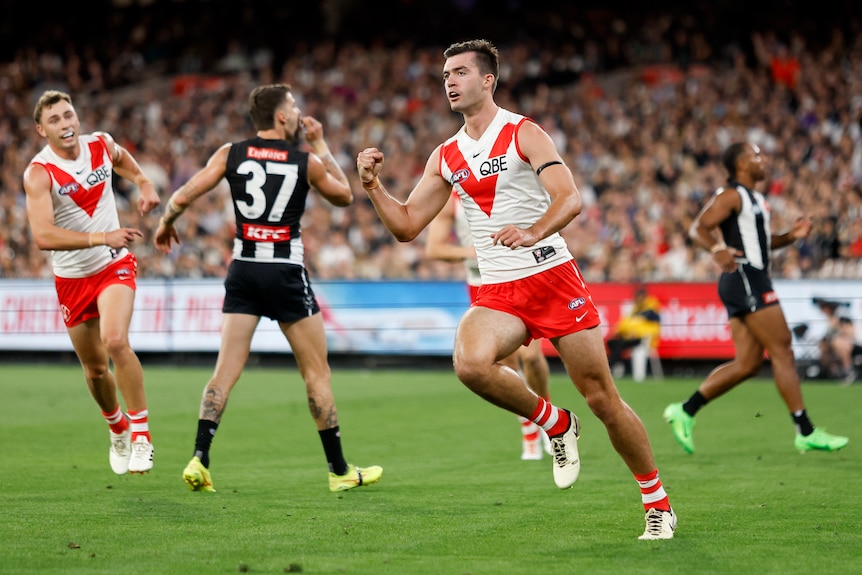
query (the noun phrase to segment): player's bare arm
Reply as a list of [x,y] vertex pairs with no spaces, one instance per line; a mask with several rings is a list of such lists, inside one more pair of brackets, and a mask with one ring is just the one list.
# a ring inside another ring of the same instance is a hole
[[527,121],[521,124],[517,134],[519,148],[529,160],[541,183],[551,198],[551,203],[545,214],[531,226],[525,229],[510,224],[492,235],[493,243],[512,248],[532,246],[537,242],[562,229],[582,211],[582,201],[570,169],[565,165],[549,135],[535,123]]
[[451,193],[451,186],[439,172],[439,163],[440,145],[430,155],[420,180],[403,203],[388,193],[378,178],[384,162],[384,154],[375,148],[366,148],[357,156],[357,168],[362,184],[384,224],[399,242],[411,242],[428,225],[444,206]]
[[322,124],[312,116],[304,116],[300,121],[304,137],[314,153],[309,156],[308,167],[308,181],[324,198],[335,206],[342,207],[349,205],[353,200],[353,195],[348,178],[336,160],[324,138]]
[[145,215],[160,204],[160,199],[154,185],[146,176],[131,153],[115,141],[108,132],[96,132],[98,136],[105,141],[112,158],[114,171],[122,177],[132,182],[139,188],[140,192],[137,203],[140,215]]
[[346,176],[327,147],[322,157],[316,152],[309,155],[307,167],[309,184],[317,190],[324,198],[335,206],[342,207],[349,205],[353,199],[353,194]]
[[228,154],[232,144],[228,143],[221,146],[209,159],[206,165],[171,195],[154,237],[154,242],[159,251],[170,254],[172,242],[179,244],[179,235],[174,226],[176,220],[196,199],[214,189],[224,177],[226,172]]
[[812,223],[810,217],[806,216],[800,216],[794,222],[790,230],[784,233],[771,235],[771,245],[773,249],[779,249],[792,244],[797,240],[808,237],[812,229]]
[[738,194],[732,188],[713,197],[696,217],[689,230],[689,235],[695,244],[712,253],[715,260],[722,270],[729,273],[736,271],[737,265],[735,258],[737,252],[726,245],[717,232],[719,224],[730,217],[741,209],[741,201]]
[[102,232],[82,232],[65,229],[55,225],[53,203],[51,196],[51,179],[44,167],[34,164],[27,167],[24,176],[24,186],[26,198],[26,211],[34,241],[40,250],[55,250],[64,251],[82,249],[102,245],[107,245],[116,249],[127,247],[143,235],[138,229],[124,228]]
[[455,220],[455,200],[451,194],[444,208],[433,219],[428,227],[428,233],[426,237],[426,255],[430,258],[446,261],[457,262],[476,257],[475,246],[463,246],[452,241],[452,232]]

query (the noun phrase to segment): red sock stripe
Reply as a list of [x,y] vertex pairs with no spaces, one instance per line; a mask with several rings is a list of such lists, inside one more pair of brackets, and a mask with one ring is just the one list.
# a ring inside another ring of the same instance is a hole
[[109,424],[114,424],[118,423],[123,419],[121,407],[119,405],[111,412],[100,411],[103,416]]
[[655,501],[649,501],[643,503],[644,509],[646,511],[652,508],[655,508],[664,511],[668,511],[672,508],[669,503],[669,498],[666,496],[662,498]]
[[556,436],[565,433],[569,427],[570,423],[570,419],[568,415],[564,410],[554,407],[553,409],[557,410],[558,414],[558,418],[556,423],[550,427],[543,426],[549,436]]
[[537,407],[531,416],[532,421],[539,425],[550,436],[555,436],[565,433],[569,426],[570,422],[567,412],[553,405],[543,398],[539,396]]
[[662,490],[662,485],[660,481],[648,487],[641,487],[641,494],[648,495]]
[[109,413],[102,411],[103,416],[107,422],[111,431],[116,434],[120,434],[126,431],[129,427],[129,422],[123,414],[121,407],[118,405],[116,409],[113,412]]
[[529,419],[536,423],[540,425],[548,418],[551,412],[550,409],[552,405],[543,398],[539,396],[537,407],[531,415]]
[[634,474],[635,479],[639,482],[646,482],[651,481],[658,478],[658,470],[656,469],[651,472],[647,474],[642,475]]
[[139,411],[129,411],[128,414],[131,421],[132,440],[134,441],[138,436],[143,435],[150,441],[150,435],[148,425],[148,411],[146,408]]
[[635,474],[635,478],[638,482],[642,497],[642,501],[645,510],[652,508],[660,509],[665,511],[670,509],[669,499],[659,478],[658,470],[657,469],[647,474],[641,475]]

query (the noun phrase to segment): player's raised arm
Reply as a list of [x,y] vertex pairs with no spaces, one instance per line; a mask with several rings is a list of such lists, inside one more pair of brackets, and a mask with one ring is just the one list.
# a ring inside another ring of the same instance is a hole
[[154,236],[154,242],[159,251],[170,254],[172,242],[179,244],[179,235],[174,226],[176,219],[199,197],[214,189],[226,174],[227,158],[232,144],[228,143],[221,146],[208,160],[206,166],[193,175],[190,179],[173,193],[169,199],[165,212],[159,223],[159,227]]
[[114,140],[112,136],[106,132],[94,133],[104,140],[112,157],[114,171],[119,175],[135,184],[139,188],[138,209],[140,214],[145,215],[160,204],[160,199],[153,183],[143,172],[137,161],[129,151]]
[[405,242],[412,241],[426,227],[445,205],[451,191],[451,185],[439,173],[439,162],[440,146],[430,156],[426,164],[424,172],[420,180],[403,203],[389,193],[380,181],[379,177],[384,161],[384,154],[376,148],[368,148],[359,153],[357,160],[357,168],[362,185],[384,224],[398,241]]
[[309,184],[317,190],[324,198],[335,206],[342,207],[349,205],[353,200],[353,193],[348,179],[331,152],[324,137],[321,123],[309,115],[301,119],[304,136],[314,153],[310,155],[307,168]]

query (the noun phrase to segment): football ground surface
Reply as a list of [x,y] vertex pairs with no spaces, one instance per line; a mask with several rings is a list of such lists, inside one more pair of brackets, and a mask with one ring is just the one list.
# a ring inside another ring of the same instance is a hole
[[180,474],[192,454],[200,395],[211,369],[144,365],[156,467],[146,476],[114,476],[107,463],[108,432],[77,366],[0,365],[0,574],[80,574],[281,573],[405,575],[596,574],[766,574],[859,574],[862,525],[861,387],[806,382],[803,389],[814,424],[851,437],[850,445],[839,453],[797,453],[793,447],[793,426],[772,382],[753,379],[698,414],[694,455],[684,454],[660,416],[666,404],[686,398],[700,382],[695,378],[618,382],[623,396],[645,421],[666,490],[680,519],[673,541],[637,541],[645,525],[637,485],[610,444],[604,429],[562,373],[552,375],[552,401],[579,414],[582,424],[580,478],[571,490],[554,487],[550,460],[520,461],[520,435],[515,417],[467,392],[450,371],[333,370],[333,382],[347,461],[360,465],[382,464],[385,473],[378,484],[337,494],[328,491],[326,464],[298,373],[292,369],[248,369],[234,391],[211,451],[215,493],[189,492]]

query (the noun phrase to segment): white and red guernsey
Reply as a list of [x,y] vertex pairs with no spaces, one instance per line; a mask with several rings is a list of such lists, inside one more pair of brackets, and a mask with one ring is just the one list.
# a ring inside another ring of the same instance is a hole
[[467,135],[464,127],[441,146],[439,171],[443,178],[450,182],[460,197],[476,249],[482,283],[491,284],[507,282],[530,276],[572,259],[565,240],[556,232],[532,246],[512,249],[499,245],[493,246],[491,235],[509,224],[527,228],[543,216],[549,207],[551,199],[518,146],[517,133],[520,126],[529,119],[501,108],[482,136],[477,141]]
[[[473,246],[473,239],[470,231],[470,227],[458,192],[452,190],[453,206],[454,231],[460,245],[466,247]],[[478,262],[476,257],[464,259],[465,279],[467,285],[477,287],[481,285],[481,277],[478,266]]]
[[[57,227],[80,232],[106,232],[118,229],[120,226],[112,184],[113,162],[105,140],[96,134],[80,135],[81,154],[73,160],[61,158],[49,146],[45,146],[30,162],[45,168],[51,178],[51,193],[54,211],[54,222]],[[54,275],[63,278],[80,278],[89,276],[103,269],[118,258],[125,256],[129,252],[125,247],[117,250],[100,245],[89,248],[51,251],[51,259]]]

